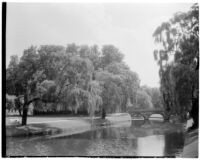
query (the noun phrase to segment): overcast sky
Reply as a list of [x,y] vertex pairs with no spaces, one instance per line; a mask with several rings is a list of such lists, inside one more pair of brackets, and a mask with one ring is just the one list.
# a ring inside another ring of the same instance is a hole
[[78,3],[74,4],[66,3],[48,3],[44,4],[38,3],[39,4],[8,3],[7,12],[7,50],[6,61],[8,65],[10,55],[16,54],[20,57],[25,49],[32,45],[36,45],[53,44],[66,46],[67,43],[86,44],[91,45],[96,44],[100,46],[104,44],[114,44],[125,56],[124,61],[128,64],[132,71],[134,71],[138,73],[141,80],[141,84],[153,87],[158,87],[159,85],[158,67],[153,57],[153,51],[155,48],[154,41],[152,35],[157,26],[163,22],[169,20],[173,15],[175,13],[179,11],[188,11],[192,4],[188,3],[165,3],[159,4],[153,3],[149,4],[147,3],[143,4],[131,3],[107,3],[103,4],[99,3],[93,4],[82,4]]

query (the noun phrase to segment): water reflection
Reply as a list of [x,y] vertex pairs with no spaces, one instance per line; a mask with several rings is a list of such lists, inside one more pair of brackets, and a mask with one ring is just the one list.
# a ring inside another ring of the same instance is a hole
[[184,144],[184,138],[183,140],[184,135],[183,132],[178,132],[180,133],[173,133],[165,135],[165,143],[167,147],[166,146],[164,151],[166,156],[167,154],[168,156],[172,153],[180,154],[178,153],[182,152],[182,147]]
[[172,124],[155,121],[131,121],[133,122],[126,125],[122,124],[117,126],[96,128],[90,131],[65,137],[53,139],[39,138],[41,139],[19,138],[7,138],[7,155],[14,156],[76,156],[174,156],[178,154],[182,149],[183,145],[183,134],[180,129],[180,126],[172,126]]
[[162,135],[159,135],[155,136],[151,136],[140,138],[139,137],[137,142],[138,144],[137,156],[161,156],[165,155],[164,152],[165,145],[164,136]]
[[162,115],[160,114],[152,114],[149,118],[149,120],[153,120],[156,121],[154,120],[159,121],[164,121],[164,119]]

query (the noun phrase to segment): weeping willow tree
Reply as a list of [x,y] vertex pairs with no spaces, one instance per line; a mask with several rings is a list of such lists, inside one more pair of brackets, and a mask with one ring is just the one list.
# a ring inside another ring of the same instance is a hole
[[102,118],[106,117],[103,114],[108,113],[119,112],[122,102],[123,96],[122,91],[120,87],[121,80],[122,80],[120,76],[117,76],[107,71],[98,71],[100,72],[96,72],[96,78],[99,82],[102,87],[102,91],[101,95],[103,102],[101,110],[102,110],[102,117]]
[[153,35],[155,41],[161,49],[154,51],[154,56],[160,67],[159,73],[161,86],[161,92],[162,92],[166,110],[171,112],[175,111],[178,115],[184,118],[189,109],[191,115],[195,122],[193,126],[198,127],[198,93],[199,61],[199,8],[198,4],[194,4],[189,11],[185,13],[179,12],[177,13],[167,22],[162,23],[155,31]]
[[102,92],[102,89],[98,81],[91,81],[89,85],[88,100],[88,113],[92,116],[94,116],[95,111],[99,110],[101,105],[103,104],[103,102],[101,96],[100,96]]
[[139,78],[137,74],[131,71],[127,65],[123,61],[123,54],[113,45],[104,45],[100,51],[97,45],[89,46],[85,45],[81,46],[77,46],[76,44],[68,44],[67,47],[56,45],[44,45],[37,47],[31,47],[25,50],[23,55],[19,60],[15,55],[12,59],[6,71],[6,93],[18,96],[23,95],[25,103],[21,106],[23,113],[23,125],[26,125],[28,107],[30,103],[35,103],[35,109],[48,111],[49,108],[55,111],[59,108],[66,111],[70,110],[75,113],[76,113],[82,109],[93,117],[96,110],[102,112],[102,117],[105,118],[106,112],[110,113],[119,112],[126,112],[126,106],[128,101],[133,104],[135,101],[136,93],[139,86]]

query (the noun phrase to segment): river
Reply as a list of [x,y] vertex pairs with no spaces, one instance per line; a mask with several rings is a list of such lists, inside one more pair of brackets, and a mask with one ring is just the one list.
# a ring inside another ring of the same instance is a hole
[[172,123],[154,120],[147,121],[139,120],[133,120],[128,123],[123,123],[118,125],[105,127],[96,127],[91,130],[86,132],[64,137],[56,138],[52,138],[48,136],[43,137],[19,138],[6,138],[6,144],[7,156],[134,156],[162,156],[179,157],[182,151],[184,143],[183,124],[172,124]]

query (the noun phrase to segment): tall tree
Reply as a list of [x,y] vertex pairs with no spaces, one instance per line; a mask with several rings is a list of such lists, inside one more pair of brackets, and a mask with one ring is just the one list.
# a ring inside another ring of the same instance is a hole
[[[24,102],[23,104],[22,111],[23,109],[22,120],[22,125],[26,125],[27,121],[27,115],[29,104],[30,104],[39,99],[38,95],[37,94],[37,85],[41,83],[46,77],[43,73],[43,71],[38,70],[39,63],[38,62],[39,56],[38,56],[36,47],[33,47],[33,46],[29,48],[25,50],[24,49],[24,53],[19,62],[15,68],[15,70],[13,70],[7,74],[7,80],[11,79],[9,78],[15,76],[15,80],[12,80],[11,84],[13,85],[16,91],[15,92],[16,95],[19,96],[23,95]],[[7,90],[8,95],[9,94],[11,94],[14,93],[9,90]],[[12,65],[10,64],[8,69],[6,70],[9,71],[10,71]],[[7,81],[8,86],[10,86],[10,81]]]
[[[158,63],[160,67],[159,73],[161,80],[161,90],[165,104],[165,108],[167,108],[167,110],[174,111],[178,114],[183,118],[189,108],[195,109],[198,115],[198,106],[197,108],[198,100],[198,94],[194,94],[195,92],[198,93],[198,83],[199,51],[199,9],[198,4],[194,4],[191,8],[187,13],[182,13],[180,12],[175,14],[174,17],[167,22],[162,23],[155,31],[153,35],[155,39],[155,41],[164,47],[160,50],[154,50],[154,56]],[[194,115],[193,118],[195,122],[193,126],[198,126],[198,120],[197,115]],[[169,59],[173,59],[173,62],[170,62]],[[191,106],[192,103],[194,104]]]

